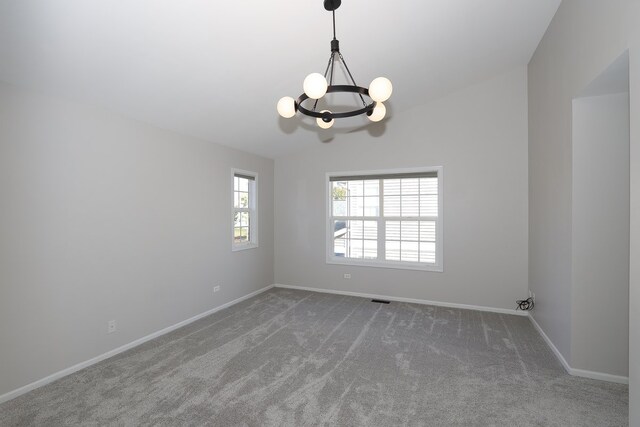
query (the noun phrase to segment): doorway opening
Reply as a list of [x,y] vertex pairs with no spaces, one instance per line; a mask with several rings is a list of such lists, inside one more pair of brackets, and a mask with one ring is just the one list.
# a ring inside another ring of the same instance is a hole
[[577,369],[605,374],[613,381],[628,382],[629,346],[629,290],[630,180],[629,57],[626,51],[573,100],[572,193],[572,320],[571,366]]

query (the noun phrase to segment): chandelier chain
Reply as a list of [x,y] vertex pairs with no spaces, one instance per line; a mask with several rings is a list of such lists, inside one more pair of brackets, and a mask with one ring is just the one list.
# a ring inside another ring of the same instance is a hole
[[332,86],[333,84],[334,71],[335,63],[335,52],[332,52],[331,61],[331,65],[330,78],[329,85]]
[[[348,67],[344,58],[340,52],[338,50],[338,54],[341,60],[341,61],[345,68],[354,86],[358,86],[357,85]],[[363,105],[365,106],[367,105],[361,93],[359,96],[361,100]]]
[[[330,66],[333,74],[333,69],[332,65],[334,61],[334,52],[331,53],[331,54],[325,70],[324,74],[325,80],[327,77],[327,73],[329,72]],[[316,99],[313,106],[313,111],[316,111],[316,109],[319,99]]]

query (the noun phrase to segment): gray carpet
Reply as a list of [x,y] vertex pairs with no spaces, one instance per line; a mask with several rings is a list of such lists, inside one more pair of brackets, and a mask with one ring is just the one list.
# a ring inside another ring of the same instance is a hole
[[628,390],[626,386],[572,377],[565,373],[527,318],[515,316],[394,302],[389,305],[374,304],[367,299],[282,289],[274,289],[6,403],[0,406],[0,426],[26,425],[122,425],[303,426],[312,425],[367,426],[627,426]]

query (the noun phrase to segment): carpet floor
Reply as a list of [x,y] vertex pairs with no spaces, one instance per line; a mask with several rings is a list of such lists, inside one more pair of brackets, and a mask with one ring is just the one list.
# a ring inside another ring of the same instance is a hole
[[526,317],[405,303],[377,304],[362,298],[276,288],[17,398],[0,406],[0,426],[40,425],[45,426],[89,425],[150,426],[176,425],[247,426],[398,426],[623,426],[628,424],[628,386],[574,377],[566,373]]

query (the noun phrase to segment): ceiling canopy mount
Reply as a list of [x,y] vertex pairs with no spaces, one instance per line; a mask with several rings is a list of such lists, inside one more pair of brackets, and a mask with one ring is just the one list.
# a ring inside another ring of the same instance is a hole
[[340,6],[341,4],[341,0],[324,0],[324,8],[328,11],[333,11],[337,10]]

